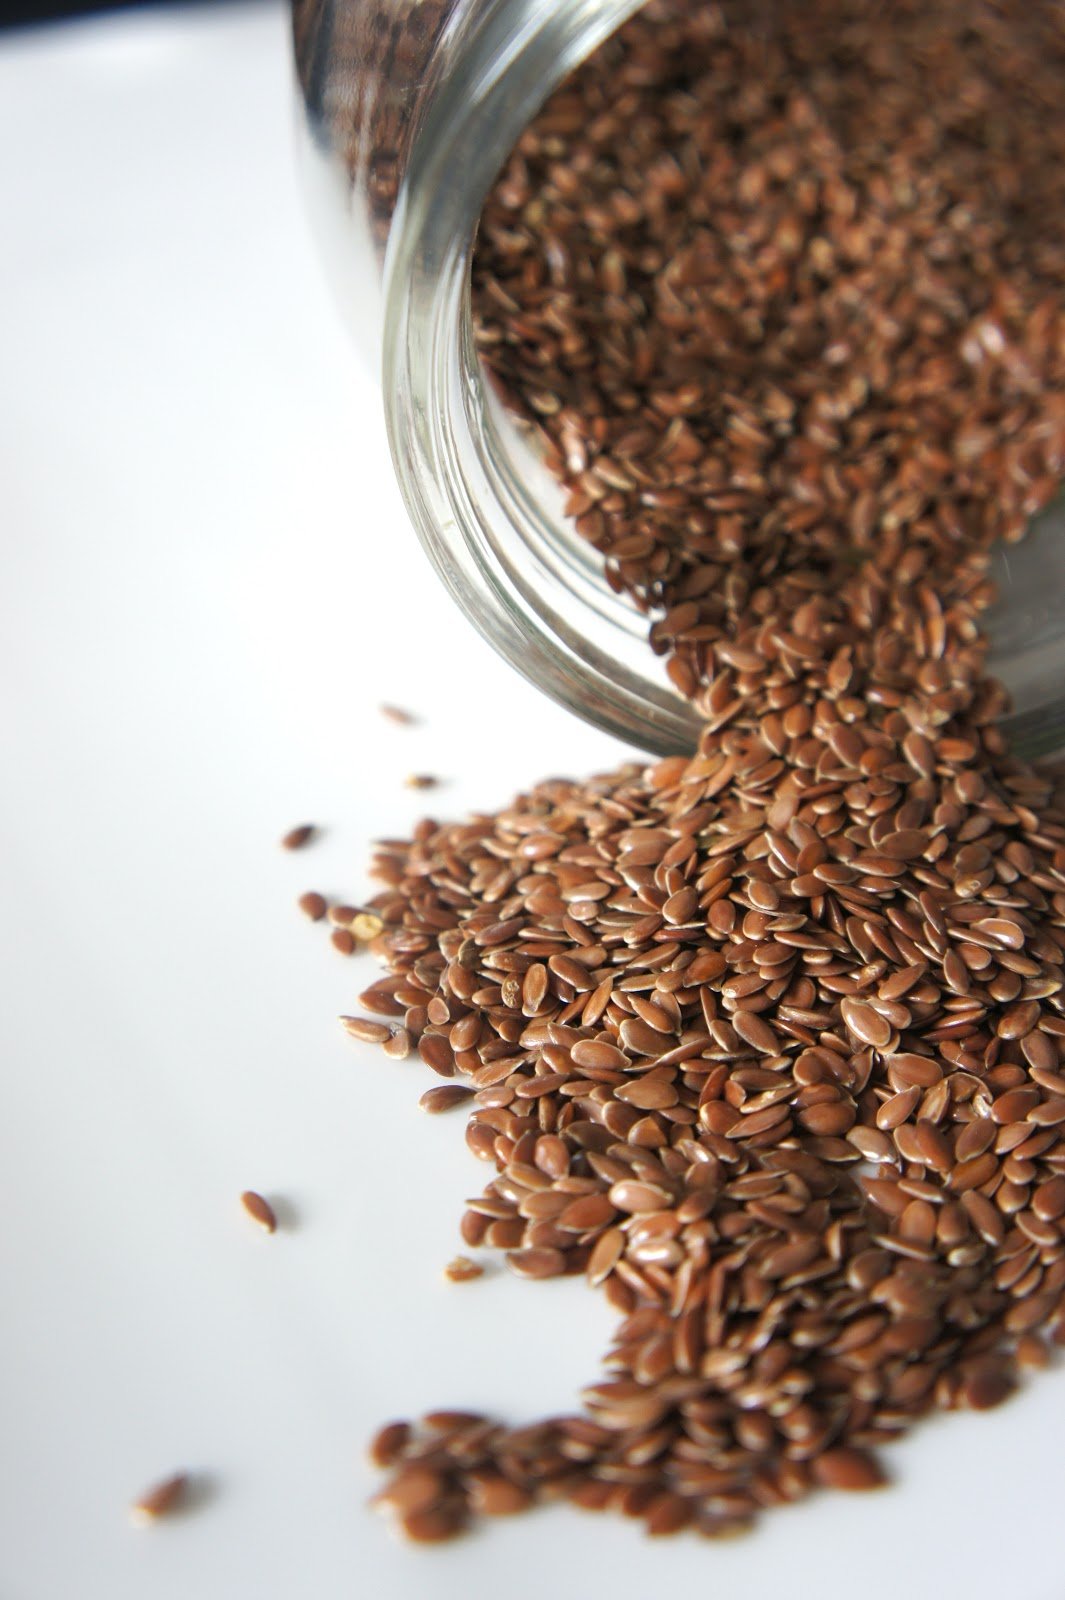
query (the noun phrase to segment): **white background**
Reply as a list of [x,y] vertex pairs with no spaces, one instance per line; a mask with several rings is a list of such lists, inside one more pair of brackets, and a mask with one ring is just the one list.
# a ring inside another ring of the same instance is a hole
[[[338,1600],[342,1597],[646,1597],[675,1589],[755,1600],[781,1593],[836,1597],[1065,1596],[1058,1521],[1064,1380],[1046,1376],[998,1416],[934,1422],[890,1455],[901,1486],[874,1497],[822,1496],[734,1544],[648,1543],[634,1526],[557,1509],[492,1527],[447,1550],[405,1550],[366,1509],[365,1438],[381,1420],[441,1404],[492,1408],[515,1421],[566,1408],[595,1371],[610,1325],[605,1306],[578,1284],[442,1283],[462,1203],[486,1175],[464,1150],[461,1117],[429,1119],[415,1109],[429,1074],[347,1040],[334,1022],[373,971],[340,958],[292,906],[305,887],[358,896],[371,838],[403,832],[427,806],[401,782],[414,769],[449,778],[432,804],[449,812],[500,802],[526,781],[613,764],[621,748],[569,719],[498,662],[451,607],[416,547],[393,486],[374,383],[359,367],[323,286],[296,190],[285,18],[276,7],[106,20],[0,41],[0,1343],[0,1600]],[[142,1532],[127,1523],[129,1498],[178,1466],[201,1473],[203,1502],[186,1516]],[[288,1225],[267,1239],[238,1210],[245,1186],[275,1197]],[[328,831],[303,855],[279,851],[278,835],[307,817]],[[423,714],[417,729],[389,727],[375,708],[386,697]],[[479,748],[469,724],[493,730]]]

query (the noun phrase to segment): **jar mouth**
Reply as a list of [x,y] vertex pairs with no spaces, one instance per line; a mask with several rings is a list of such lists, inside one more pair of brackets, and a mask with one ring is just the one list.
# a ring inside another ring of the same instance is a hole
[[[671,685],[648,643],[649,618],[604,581],[601,559],[563,516],[561,489],[541,463],[529,435],[497,398],[475,349],[470,284],[473,247],[482,208],[497,174],[542,103],[576,66],[643,5],[644,0],[570,0],[550,6],[530,0],[524,14],[496,6],[452,55],[453,63],[415,137],[391,229],[385,266],[384,393],[389,438],[401,492],[424,548],[453,599],[491,645],[518,671],[568,709],[629,744],[660,755],[692,750],[701,720]],[[1000,596],[984,620],[995,671],[1015,704],[1003,726],[1017,755],[1029,760],[1065,753],[1065,494],[1039,516],[1021,544],[996,549],[990,573]]]
[[700,724],[690,705],[673,689],[648,645],[649,619],[604,582],[600,559],[562,516],[560,489],[538,461],[533,446],[496,397],[474,347],[469,270],[477,224],[491,184],[541,104],[575,66],[641,7],[643,0],[577,1],[548,8],[533,1],[517,24],[504,6],[463,43],[456,69],[441,86],[415,139],[392,227],[385,267],[384,390],[389,437],[401,490],[422,543],[450,594],[481,633],[512,666],[571,711],[632,745],[663,755],[692,749]]

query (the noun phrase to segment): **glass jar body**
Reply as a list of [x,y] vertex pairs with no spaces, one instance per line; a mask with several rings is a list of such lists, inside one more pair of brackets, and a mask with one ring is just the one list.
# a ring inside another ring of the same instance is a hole
[[[399,485],[420,538],[448,590],[474,624],[511,664],[569,709],[643,749],[665,753],[692,747],[699,724],[647,645],[648,618],[604,582],[600,559],[565,520],[560,491],[541,465],[533,444],[497,401],[476,357],[470,303],[470,264],[478,219],[492,182],[537,109],[570,71],[642,5],[645,0],[293,0],[294,43],[301,104],[301,152],[310,209],[338,298],[359,346],[381,375],[384,407]],[[1015,699],[1011,732],[1020,751],[1033,756],[1065,748],[1065,512],[1060,501],[1027,540],[996,557],[994,574],[1001,598],[987,618],[994,668]]]

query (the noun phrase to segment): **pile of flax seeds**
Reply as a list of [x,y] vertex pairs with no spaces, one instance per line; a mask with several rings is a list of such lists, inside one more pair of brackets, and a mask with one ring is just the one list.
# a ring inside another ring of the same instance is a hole
[[361,997],[394,1056],[413,1051],[456,1090],[433,1104],[468,1108],[467,1143],[491,1175],[461,1222],[466,1247],[498,1249],[524,1278],[585,1274],[621,1316],[605,1367],[574,1415],[516,1427],[454,1410],[382,1429],[372,1455],[390,1476],[379,1498],[414,1540],[451,1538],[476,1514],[512,1513],[546,1497],[642,1517],[651,1533],[727,1534],[820,1486],[865,1490],[884,1481],[878,1449],[933,1409],[996,1406],[1065,1333],[1065,811],[1053,777],[1012,757],[998,724],[1007,705],[978,630],[994,542],[1015,540],[1058,492],[1065,452],[1065,11],[1052,0],[811,0],[801,5],[652,3],[574,74],[537,116],[498,179],[483,215],[472,282],[479,351],[507,403],[534,433],[611,585],[648,613],[651,646],[704,725],[695,752],[582,781],[542,783],[493,816],[418,826],[411,841],[379,848],[373,946],[388,972]]

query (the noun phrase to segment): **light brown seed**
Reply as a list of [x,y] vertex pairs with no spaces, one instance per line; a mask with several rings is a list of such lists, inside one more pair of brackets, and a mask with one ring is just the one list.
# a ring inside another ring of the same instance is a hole
[[455,1069],[454,1052],[448,1039],[443,1034],[424,1034],[418,1041],[418,1053],[423,1062],[441,1076],[450,1077],[454,1075]]
[[599,1229],[612,1221],[615,1215],[615,1208],[605,1195],[587,1195],[572,1201],[559,1215],[556,1220],[556,1226],[564,1230],[579,1233],[583,1233]]
[[625,1235],[619,1227],[612,1227],[602,1233],[596,1243],[588,1262],[587,1273],[590,1282],[594,1285],[602,1283],[609,1275],[623,1254],[625,1245]]
[[386,1024],[358,1016],[344,1015],[339,1019],[343,1028],[351,1037],[364,1042],[381,1044],[385,1042],[391,1037],[391,1031]]
[[131,1520],[142,1525],[149,1525],[184,1508],[188,1501],[190,1482],[188,1474],[180,1472],[161,1480],[137,1498],[130,1506]]
[[635,1180],[626,1179],[614,1184],[609,1191],[609,1201],[619,1210],[629,1213],[636,1213],[659,1210],[668,1203],[670,1197],[667,1191],[656,1185]]
[[408,1518],[416,1513],[428,1511],[440,1500],[445,1491],[445,1482],[438,1473],[426,1467],[412,1463],[402,1468],[376,1498],[376,1503],[393,1511],[401,1517]]
[[280,842],[283,848],[287,850],[296,850],[304,847],[317,837],[318,829],[314,824],[306,823],[292,828],[283,836]]
[[356,908],[351,905],[340,903],[330,907],[328,913],[328,920],[332,925],[340,927],[349,927],[357,912]]
[[302,912],[312,921],[319,921],[325,916],[328,904],[324,896],[315,891],[307,891],[299,897],[297,904]]
[[437,1114],[451,1110],[470,1101],[473,1096],[473,1090],[466,1086],[457,1084],[446,1084],[426,1090],[419,1099],[419,1107],[428,1113]]
[[247,1190],[240,1195],[241,1204],[247,1215],[267,1233],[274,1233],[278,1225],[274,1209],[262,1195],[255,1191]]
[[510,1481],[500,1474],[482,1470],[471,1475],[469,1492],[471,1508],[477,1514],[488,1516],[512,1515],[528,1508],[533,1501],[529,1491]]
[[459,1255],[452,1258],[444,1270],[444,1275],[447,1280],[453,1282],[462,1282],[471,1281],[483,1275],[484,1271],[483,1266],[464,1255]]
[[537,1248],[533,1247],[509,1251],[506,1257],[507,1264],[516,1275],[527,1278],[539,1279],[557,1276],[563,1272],[565,1267],[565,1258],[559,1250],[551,1248]]

